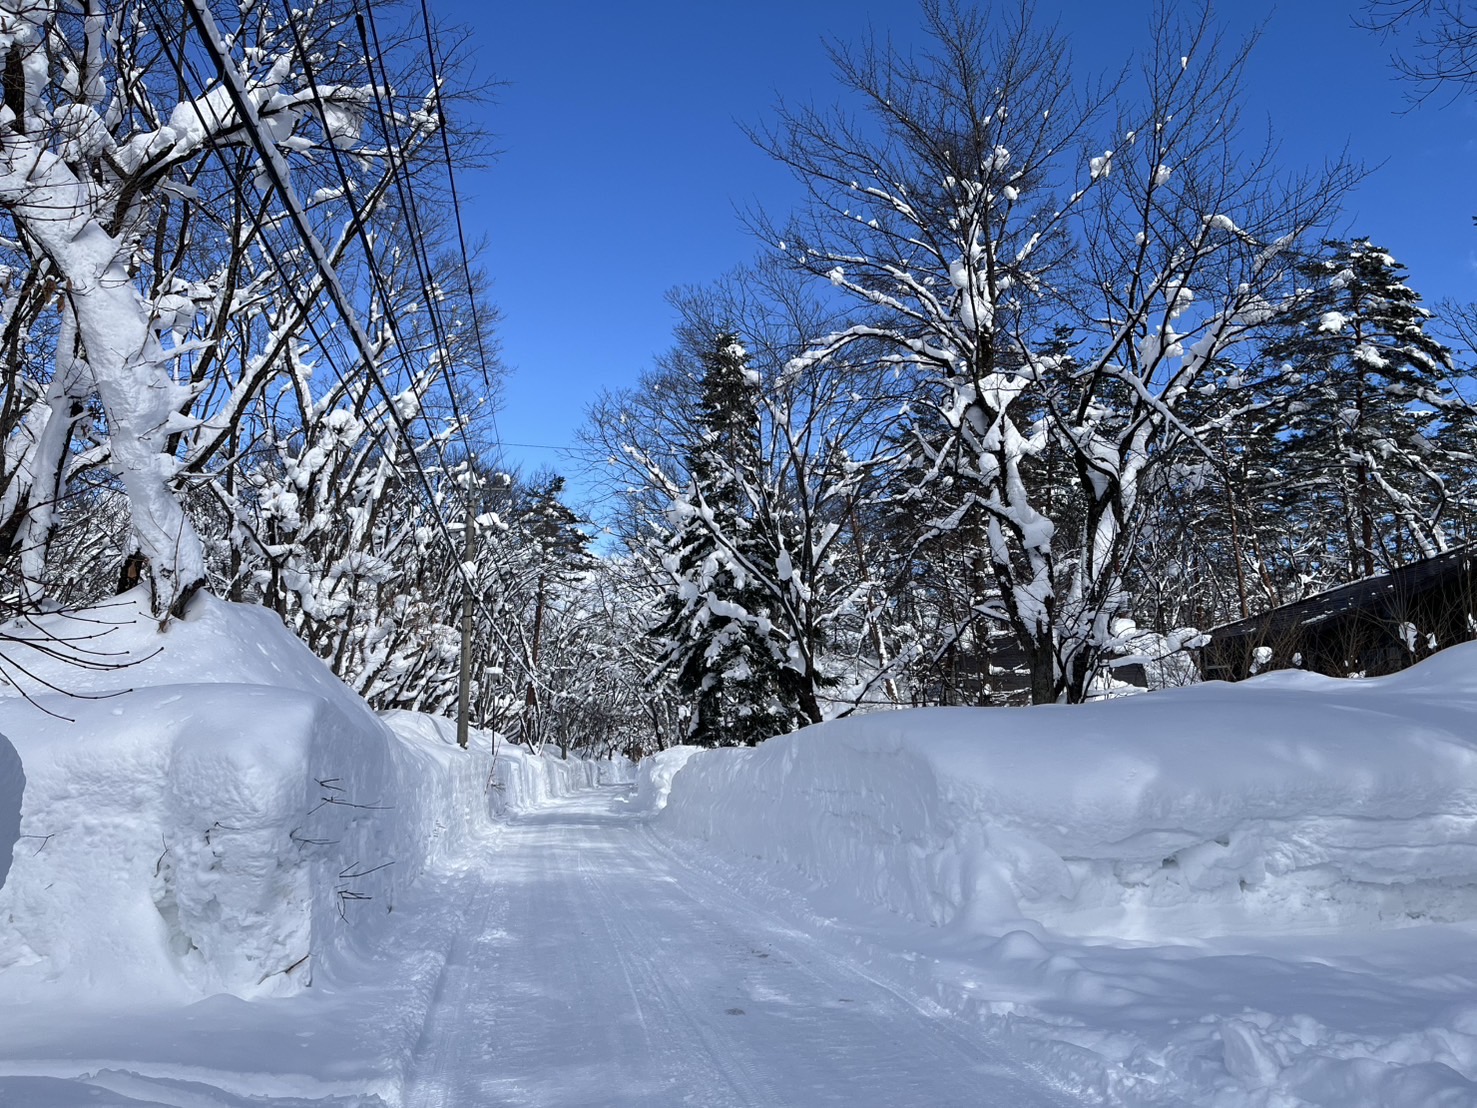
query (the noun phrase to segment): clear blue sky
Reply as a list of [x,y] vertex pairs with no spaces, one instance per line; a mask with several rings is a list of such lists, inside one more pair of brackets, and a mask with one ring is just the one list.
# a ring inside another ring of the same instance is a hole
[[[681,0],[538,3],[433,0],[440,16],[471,28],[478,77],[505,83],[483,119],[503,153],[490,168],[460,178],[470,229],[487,244],[482,261],[494,280],[504,360],[512,368],[498,425],[505,441],[567,448],[599,389],[629,385],[669,342],[674,319],[662,296],[672,286],[707,282],[755,255],[758,247],[741,225],[735,209],[756,203],[781,214],[798,195],[797,186],[742,134],[740,123],[763,123],[775,100],[832,102],[837,95],[822,39],[858,40],[872,28],[902,44],[919,40],[919,15],[912,0],[752,0],[740,6]],[[1437,101],[1404,115],[1404,90],[1388,68],[1388,44],[1351,24],[1361,0],[1242,0],[1217,10],[1224,25],[1237,37],[1261,25],[1264,36],[1253,58],[1246,122],[1254,126],[1268,117],[1281,140],[1285,165],[1315,165],[1345,149],[1376,170],[1353,198],[1343,231],[1375,238],[1410,268],[1412,285],[1428,299],[1472,299],[1477,262],[1477,141],[1473,141],[1477,101]],[[1150,0],[1040,0],[1040,16],[1059,19],[1081,68],[1116,72],[1145,36]],[[508,446],[508,459],[529,469],[545,463],[568,473],[575,464],[554,450]]]

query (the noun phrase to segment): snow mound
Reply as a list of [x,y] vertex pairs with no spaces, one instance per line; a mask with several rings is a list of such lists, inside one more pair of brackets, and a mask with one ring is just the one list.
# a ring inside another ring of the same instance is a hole
[[[387,752],[384,744],[363,743],[364,726],[321,699],[297,692],[242,685],[217,685],[204,711],[191,686],[161,686],[110,699],[108,726],[87,726],[91,712],[78,712],[78,724],[46,719],[24,702],[0,702],[0,716],[14,732],[30,780],[25,825],[28,849],[18,852],[11,881],[0,895],[0,966],[13,990],[70,977],[79,987],[148,996],[166,983],[188,981],[203,991],[251,992],[307,966],[315,925],[326,926],[336,907],[319,894],[330,888],[316,871],[368,850],[375,837],[367,820],[354,820],[345,804],[323,805],[325,797],[367,799],[360,790]],[[309,775],[328,782],[316,795]]]
[[[88,610],[8,625],[0,651],[12,664],[3,671],[21,682],[22,690],[41,697],[56,690],[94,696],[148,686],[229,683],[256,685],[314,693],[354,714],[374,716],[366,703],[343,684],[302,642],[288,632],[275,612],[259,606],[230,604],[203,592],[194,598],[185,619],[173,621],[161,632],[140,589]],[[0,695],[10,691],[0,680]],[[28,641],[45,650],[26,647]],[[77,701],[61,701],[75,708]]]
[[1068,934],[1148,939],[1275,928],[1354,926],[1477,919],[1477,751],[1470,722],[1477,713],[1477,645],[1452,649],[1403,674],[1372,681],[1342,681],[1303,674],[1279,674],[1233,686],[1218,683],[1078,707],[1028,709],[925,709],[880,713],[819,725],[745,751],[703,752],[677,773],[659,827],[733,853],[766,859],[917,921],[996,934],[1027,919]]
[[22,799],[25,782],[21,761],[14,747],[4,735],[0,735],[0,888],[4,887],[10,867],[13,850],[19,840]]
[[[477,783],[487,810],[494,817],[526,812],[554,799],[596,786],[630,783],[636,769],[628,759],[595,759],[561,758],[547,749],[535,754],[524,747],[498,741],[491,768],[485,758],[479,762],[484,779]],[[450,719],[403,711],[386,712],[382,718],[397,735],[435,749],[455,750],[456,726]],[[490,750],[493,735],[474,733],[473,747]]]
[[850,934],[874,964],[958,1015],[973,1019],[1103,1103],[1241,1108],[1395,1108],[1477,1104],[1477,1020],[1472,971],[1477,905],[1477,644],[1451,649],[1400,675],[1361,682],[1282,672],[1234,685],[1210,684],[1073,708],[907,710],[834,721],[745,750],[702,751],[685,760],[653,827],[720,858],[725,878],[798,896],[813,928]]
[[[53,617],[20,629],[62,654],[108,663],[91,671],[14,643],[5,646],[36,676],[26,695],[0,695],[0,731],[11,736],[26,777],[25,804],[18,803],[19,767],[0,743],[0,842],[14,865],[0,895],[0,992],[10,1001],[84,991],[95,1002],[179,1001],[221,991],[246,996],[293,993],[343,954],[372,943],[382,921],[428,864],[487,830],[493,813],[527,806],[624,771],[502,748],[492,769],[492,735],[476,734],[470,752],[457,749],[450,723],[398,712],[387,726],[264,608],[230,605],[202,595],[186,618],[163,633],[130,597],[79,617]],[[9,827],[19,809],[23,836],[12,854]]]
[[654,813],[660,811],[667,803],[674,777],[701,748],[687,745],[679,745],[657,753],[642,760],[636,771],[634,795],[630,802],[634,809],[643,813]]
[[[401,743],[270,612],[200,597],[188,618],[162,633],[132,597],[78,617],[52,617],[21,630],[49,642],[59,658],[7,644],[37,679],[76,695],[32,689],[0,699],[0,730],[12,736],[27,776],[22,842],[0,901],[0,966],[8,996],[19,998],[37,990],[82,989],[100,999],[180,998],[221,991],[245,995],[295,991],[373,912],[383,914],[424,863],[422,798],[399,783],[415,781],[426,754]],[[102,668],[80,669],[67,661],[81,656]]]

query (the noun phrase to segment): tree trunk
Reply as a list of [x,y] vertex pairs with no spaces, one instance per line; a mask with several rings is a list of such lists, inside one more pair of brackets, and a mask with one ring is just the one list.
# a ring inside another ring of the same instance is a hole
[[1026,653],[1030,671],[1030,682],[1031,704],[1036,705],[1056,703],[1056,672],[1055,657],[1051,645],[1048,643],[1043,645],[1027,647]]

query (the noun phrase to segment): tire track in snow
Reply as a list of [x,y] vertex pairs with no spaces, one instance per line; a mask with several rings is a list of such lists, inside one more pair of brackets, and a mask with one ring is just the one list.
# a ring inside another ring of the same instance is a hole
[[457,883],[471,898],[464,925],[450,936],[448,950],[430,994],[422,1026],[406,1067],[404,1103],[409,1108],[470,1108],[480,1102],[463,1099],[465,1078],[484,1067],[485,1058],[469,1057],[475,1044],[485,1041],[474,1034],[479,1009],[469,995],[474,979],[474,949],[488,936],[496,889],[483,873],[478,872]]
[[[715,999],[694,989],[677,966],[666,964],[666,959],[652,956],[650,936],[639,935],[631,925],[626,905],[616,898],[608,883],[599,881],[588,869],[588,862],[581,858],[581,875],[591,900],[599,906],[599,915],[613,941],[611,948],[621,966],[636,1004],[642,1007],[642,996],[659,1001],[656,1006],[668,1021],[681,1020],[686,1035],[676,1036],[701,1044],[716,1073],[727,1084],[730,1097],[720,1097],[711,1086],[706,1090],[713,1108],[723,1105],[776,1105],[786,1102],[772,1083],[764,1078],[754,1063],[730,1047],[721,1031],[713,1025],[713,1012],[717,1011]],[[731,1020],[730,1009],[724,1009],[722,1018]]]
[[636,1108],[689,1105],[705,1108],[1008,1104],[1013,1108],[1053,1108],[1082,1103],[1049,1086],[999,1048],[962,1031],[958,1022],[857,965],[823,941],[752,905],[734,888],[676,858],[644,825],[611,812],[608,790],[563,801],[513,822],[480,871],[467,874],[466,931],[453,942],[409,1068],[406,1103],[412,1108],[490,1108],[494,1106]]
[[[1028,1062],[1013,1056],[1008,1047],[989,1038],[985,1032],[963,1020],[927,996],[922,996],[857,961],[849,952],[828,947],[802,931],[784,928],[785,939],[804,945],[806,957],[795,962],[796,971],[822,985],[827,981],[814,967],[821,962],[836,974],[857,977],[892,997],[895,1001],[929,1022],[936,1032],[933,1055],[940,1064],[963,1063],[981,1066],[980,1055],[987,1052],[991,1060],[980,1068],[1007,1080],[1035,1087],[1046,1099],[1039,1102],[1063,1108],[1077,1108],[1085,1101],[1055,1076],[1041,1073]],[[701,887],[703,897],[710,902],[725,904],[732,914],[752,916],[760,927],[777,925],[779,918],[770,911],[753,907],[725,878],[696,864],[696,860],[672,848],[648,827],[640,828],[654,851],[681,872],[689,887]]]
[[[921,998],[870,971],[852,958],[756,907],[731,885],[686,861],[669,849],[645,826],[635,828],[655,860],[660,859],[665,870],[678,872],[684,891],[709,907],[712,916],[747,934],[763,936],[769,951],[756,953],[766,958],[778,953],[786,955],[788,985],[796,992],[825,996],[828,992],[849,1005],[865,999],[880,1020],[901,1028],[923,1029],[924,1033],[908,1039],[909,1058],[935,1068],[936,1073],[971,1074],[996,1086],[990,1096],[1007,1097],[993,1103],[1054,1105],[1063,1108],[1080,1105],[1082,1101],[1043,1077],[927,998]],[[976,1103],[973,1099],[933,1103]],[[754,1103],[788,1103],[782,1099]],[[803,981],[810,987],[795,989]]]

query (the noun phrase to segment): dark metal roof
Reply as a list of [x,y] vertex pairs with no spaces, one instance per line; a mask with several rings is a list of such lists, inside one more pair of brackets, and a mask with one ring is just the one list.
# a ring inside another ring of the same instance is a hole
[[1365,612],[1381,607],[1381,602],[1388,599],[1405,599],[1424,592],[1453,577],[1472,573],[1477,555],[1477,542],[1399,567],[1388,573],[1339,586],[1265,612],[1213,628],[1209,633],[1214,641],[1221,642],[1249,636],[1260,637],[1296,626],[1305,626],[1353,612]]

